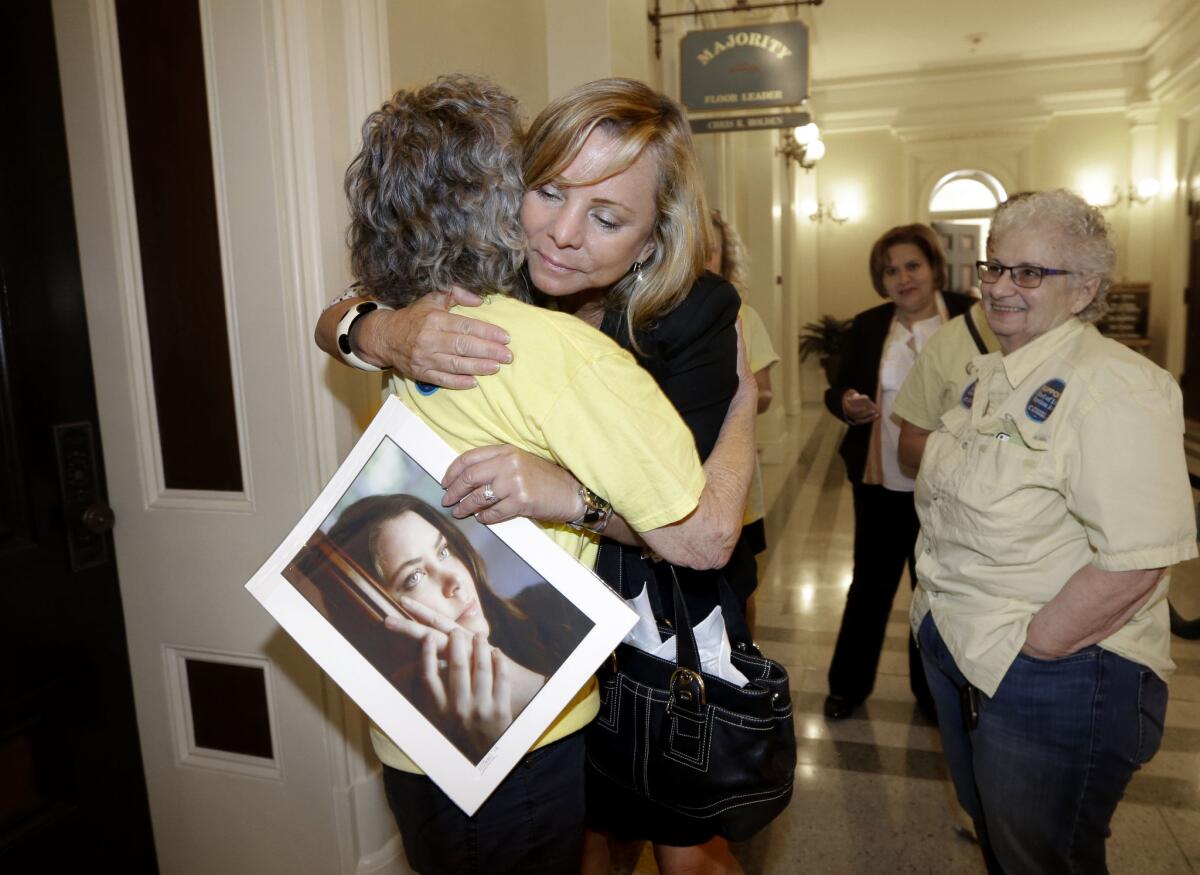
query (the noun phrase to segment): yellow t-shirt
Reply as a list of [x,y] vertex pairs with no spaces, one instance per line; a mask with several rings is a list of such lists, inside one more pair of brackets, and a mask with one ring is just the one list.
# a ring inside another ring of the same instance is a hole
[[[992,696],[1024,644],[1030,618],[1057,594],[1074,573],[1089,564],[1110,572],[1163,567],[1197,556],[1195,520],[1184,454],[1181,392],[1170,375],[1141,356],[1100,335],[1093,326],[1071,319],[1006,356],[995,353],[973,359],[978,381],[970,407],[952,406],[926,444],[914,497],[922,528],[916,547],[918,585],[909,615],[915,631],[929,611],[961,672],[980,691]],[[1169,654],[1168,575],[1164,574],[1150,598],[1125,626],[1098,644],[1167,678],[1174,667]]]
[[[508,332],[514,360],[494,375],[479,377],[477,387],[467,390],[436,389],[392,376],[390,385],[397,396],[455,450],[506,443],[569,469],[589,489],[610,501],[616,511],[637,531],[649,531],[677,521],[695,510],[706,482],[690,431],[648,373],[610,339],[574,316],[543,309],[493,294],[478,308],[456,308],[456,312],[501,326]],[[584,727],[598,712],[598,692],[593,678],[534,745],[540,747]],[[599,537],[563,525],[542,526],[551,538],[586,566],[594,565]],[[397,746],[374,725],[371,740],[382,763],[406,771],[419,771]]]
[[[744,343],[751,372],[756,373],[777,363],[780,359],[772,344],[766,327],[760,315],[748,304],[743,303],[739,311],[742,322]],[[743,526],[761,519],[765,516],[765,505],[761,469],[756,457],[754,469],[747,497],[747,504],[743,519]]]

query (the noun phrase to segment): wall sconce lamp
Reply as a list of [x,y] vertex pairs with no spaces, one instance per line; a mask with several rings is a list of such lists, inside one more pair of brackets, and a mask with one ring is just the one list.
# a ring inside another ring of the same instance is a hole
[[1135,184],[1131,183],[1124,186],[1114,186],[1110,198],[1102,202],[1097,199],[1088,198],[1089,202],[1103,209],[1109,209],[1118,205],[1123,201],[1131,205],[1136,204],[1147,204],[1156,196],[1160,189],[1160,182],[1151,176],[1140,180]]
[[808,172],[825,154],[825,145],[820,139],[820,132],[818,126],[814,123],[810,122],[804,125],[796,127],[784,134],[782,144],[776,149],[776,154],[781,154],[785,157],[785,161],[789,159],[794,161]]
[[800,203],[801,212],[814,222],[822,222],[827,219],[839,225],[848,222],[851,216],[843,214],[834,200],[828,203],[810,200]]

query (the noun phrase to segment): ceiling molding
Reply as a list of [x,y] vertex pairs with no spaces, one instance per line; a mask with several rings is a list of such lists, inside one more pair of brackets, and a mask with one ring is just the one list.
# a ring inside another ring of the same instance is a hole
[[1015,116],[1006,116],[1001,123],[990,117],[973,121],[961,119],[894,126],[891,131],[900,141],[907,145],[933,141],[940,142],[984,141],[995,142],[1005,141],[1025,145],[1052,120],[1051,114],[1028,114]]
[[1038,59],[1022,59],[1018,58],[978,65],[960,65],[922,69],[912,69],[898,72],[829,79],[813,78],[812,90],[832,94],[842,91],[887,87],[919,85],[927,86],[978,79],[1012,77],[1015,64],[1022,75],[1068,70],[1081,70],[1092,67],[1107,68],[1122,65],[1144,63],[1145,51],[1127,51],[1079,56],[1062,56]]

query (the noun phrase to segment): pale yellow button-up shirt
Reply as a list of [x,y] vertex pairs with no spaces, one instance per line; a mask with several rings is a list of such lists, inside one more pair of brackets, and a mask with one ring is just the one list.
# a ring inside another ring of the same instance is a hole
[[[945,323],[921,349],[920,354],[896,398],[892,412],[895,417],[905,420],[927,431],[935,431],[943,414],[956,405],[970,406],[970,394],[966,390],[975,383],[975,374],[970,362],[980,354],[967,326],[963,314]],[[978,301],[969,312],[987,351],[999,350],[999,343],[986,320],[982,304]]]
[[[963,675],[986,695],[993,695],[1025,641],[1029,620],[1084,565],[1115,571],[1164,567],[1197,556],[1195,523],[1182,441],[1182,393],[1168,373],[1078,320],[1072,319],[1007,356],[995,352],[972,360],[977,380],[970,406],[952,406],[926,444],[914,497],[923,528],[917,544],[919,586],[909,614],[915,631],[929,611]],[[1168,576],[1164,574],[1149,600],[1122,629],[1100,642],[1100,646],[1146,666],[1165,679],[1174,667],[1169,655]]]

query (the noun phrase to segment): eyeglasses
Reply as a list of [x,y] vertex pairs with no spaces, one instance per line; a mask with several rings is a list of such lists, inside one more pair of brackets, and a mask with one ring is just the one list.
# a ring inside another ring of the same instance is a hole
[[1036,288],[1040,286],[1045,276],[1064,275],[1075,273],[1074,271],[1025,265],[1009,266],[993,261],[976,261],[978,279],[983,283],[990,284],[997,282],[1003,275],[1005,271],[1009,272],[1013,282],[1020,287],[1030,289]]

